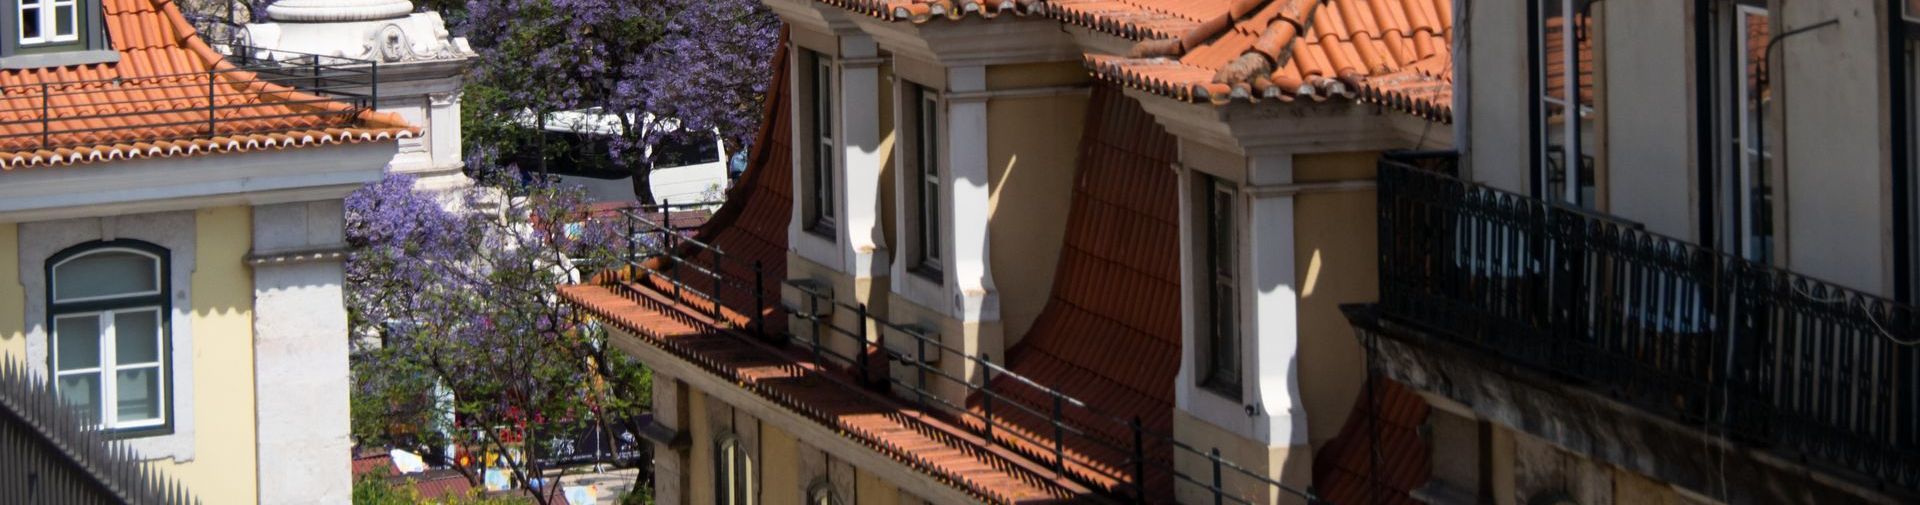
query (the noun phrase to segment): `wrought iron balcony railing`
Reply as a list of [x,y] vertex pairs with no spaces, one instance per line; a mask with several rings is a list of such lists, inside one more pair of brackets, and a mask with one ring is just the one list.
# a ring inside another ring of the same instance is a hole
[[1920,487],[1920,311],[1915,307],[1718,252],[1575,209],[1466,182],[1401,159],[1386,158],[1379,167],[1380,314],[1401,325],[1487,352],[1614,396],[1637,407],[1782,453],[1827,462],[1906,488]]

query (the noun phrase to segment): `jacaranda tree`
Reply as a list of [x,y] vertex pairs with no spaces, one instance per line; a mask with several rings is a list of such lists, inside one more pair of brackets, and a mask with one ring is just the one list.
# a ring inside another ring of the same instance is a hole
[[[477,165],[504,165],[531,151],[547,157],[598,156],[635,175],[635,191],[641,202],[654,202],[646,182],[654,160],[648,148],[678,135],[716,130],[730,151],[744,150],[756,132],[778,34],[779,20],[756,0],[471,0],[461,15],[461,31],[479,54],[463,103],[465,138]],[[539,140],[528,124],[558,111],[592,111],[594,120],[618,123],[618,128],[594,128],[604,134],[591,146]]]
[[[612,227],[582,221],[586,210],[579,192],[530,183],[508,174],[456,195],[458,211],[448,211],[434,194],[416,191],[410,177],[395,175],[352,194],[347,200],[348,236],[354,248],[347,261],[347,299],[353,332],[353,431],[360,444],[394,446],[447,457],[440,459],[478,483],[485,453],[495,454],[522,488],[535,487],[529,476],[553,476],[563,468],[550,468],[542,461],[556,453],[555,443],[588,430],[633,420],[649,406],[650,378],[634,359],[608,347],[604,332],[586,323],[555,294],[556,287],[579,279],[614,254]],[[439,450],[452,445],[473,455],[462,460]],[[636,434],[639,426],[616,426],[617,430]]]

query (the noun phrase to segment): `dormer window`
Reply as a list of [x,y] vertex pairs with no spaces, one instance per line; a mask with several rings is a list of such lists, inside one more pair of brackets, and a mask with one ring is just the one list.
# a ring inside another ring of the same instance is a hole
[[19,42],[22,47],[45,44],[56,44],[64,42],[76,42],[80,39],[78,7],[76,0],[18,0]]
[[0,38],[0,69],[20,69],[47,68],[113,62],[118,61],[119,53],[111,49],[103,20],[100,0],[0,0],[5,9],[0,11],[0,32],[12,35]]

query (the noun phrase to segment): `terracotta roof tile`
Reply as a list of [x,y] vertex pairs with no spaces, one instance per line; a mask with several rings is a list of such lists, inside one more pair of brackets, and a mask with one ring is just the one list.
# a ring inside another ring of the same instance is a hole
[[[121,54],[119,62],[0,71],[0,168],[84,163],[148,157],[168,157],[386,140],[419,134],[396,114],[369,111],[269,82],[255,73],[232,65],[199,38],[172,0],[103,0],[103,12],[113,49]],[[210,108],[216,121],[209,121]]]
[[1430,410],[1422,397],[1405,386],[1390,379],[1375,377],[1370,385],[1374,396],[1370,399],[1363,390],[1340,433],[1317,451],[1314,468],[1314,482],[1320,497],[1331,503],[1352,504],[1415,505],[1423,503],[1412,496],[1413,491],[1425,485],[1431,477],[1431,448],[1419,432]]
[[[1438,121],[1451,121],[1452,68],[1450,41],[1453,20],[1450,0],[1248,0],[1240,2],[1195,2],[1191,4],[1213,4],[1219,17],[1197,22],[1184,32],[1130,29],[1153,37],[1139,44],[1131,55],[1087,55],[1086,63],[1099,77],[1178,99],[1223,104],[1233,101],[1350,99],[1376,103]],[[1110,6],[1146,1],[1107,0]]]
[[889,21],[905,20],[920,24],[935,19],[949,19],[956,20],[968,17],[993,18],[1005,13],[1025,14],[1033,11],[1034,6],[1046,0],[818,0],[818,1]]
[[[1132,469],[1115,467],[1133,456],[1114,449],[1132,447],[1131,425],[1115,420],[1139,418],[1148,433],[1171,433],[1173,386],[1179,366],[1179,293],[1177,264],[1165,259],[1178,256],[1174,173],[1166,168],[1175,160],[1175,141],[1136,103],[1111,85],[1099,85],[1089,104],[1066,233],[1049,303],[1020,343],[1007,352],[1010,371],[1091,405],[1094,410],[1068,409],[1063,417],[1096,437],[1097,441],[1066,437],[1068,458],[1079,463],[1068,468],[1090,482],[1100,483],[1116,494],[1131,493]],[[1039,440],[1052,440],[1052,427],[1045,418],[1012,408],[995,409],[996,429],[1039,434]],[[992,390],[1043,413],[1051,407],[1052,396],[1005,376],[994,381]],[[1171,499],[1171,475],[1158,463],[1148,469],[1149,496]],[[1172,448],[1156,441],[1147,445],[1148,458],[1160,462],[1170,461]],[[1033,458],[1051,461],[1052,447],[1032,447]],[[975,413],[985,413],[978,392],[968,402]],[[1035,444],[1007,434],[1001,440],[1016,446]]]

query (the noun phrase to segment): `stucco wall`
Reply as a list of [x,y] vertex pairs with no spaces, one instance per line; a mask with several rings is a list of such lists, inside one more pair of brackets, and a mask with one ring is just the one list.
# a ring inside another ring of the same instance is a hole
[[26,360],[25,312],[25,295],[18,270],[18,225],[14,223],[0,223],[0,358]]
[[[253,343],[253,277],[244,259],[251,248],[252,225],[249,207],[226,207],[196,211],[197,259],[193,274],[192,313],[196,362],[194,387],[197,437],[195,460],[169,469],[205,503],[252,503],[258,500],[256,446]],[[285,455],[285,457],[305,457],[310,455]]]
[[799,456],[799,443],[792,435],[769,423],[760,423],[760,454],[759,463],[761,468],[760,505],[801,505],[807,489],[807,480],[801,473],[801,464]]
[[[1220,428],[1183,410],[1174,410],[1174,438],[1199,451],[1208,452],[1218,448],[1222,459],[1299,489],[1306,489],[1311,482],[1312,464],[1310,451],[1294,451],[1303,447],[1282,445],[1272,446],[1250,440]],[[1268,484],[1247,478],[1230,470],[1224,470],[1222,487],[1237,496],[1254,497],[1253,503],[1304,504],[1304,501],[1283,498]],[[1175,451],[1174,458],[1176,469],[1184,475],[1211,476],[1212,468],[1207,459],[1187,451]],[[1188,482],[1176,482],[1176,500],[1180,503],[1213,503],[1213,493]]]
[[[988,156],[990,166],[989,237],[991,270],[999,292],[1001,320],[1005,326],[1009,346],[1025,335],[1048,301],[1071,203],[1074,172],[1087,98],[1079,93],[1047,97],[994,99],[988,103]],[[955,145],[956,149],[977,147]]]
[[856,477],[856,496],[850,501],[859,505],[899,505],[900,492],[895,486],[867,472],[858,471]]
[[1468,64],[1470,108],[1461,115],[1469,124],[1471,139],[1468,143],[1465,164],[1473,180],[1511,191],[1527,193],[1530,154],[1525,141],[1529,138],[1527,73],[1526,14],[1524,2],[1489,2],[1481,1],[1465,7],[1469,20],[1466,30],[1471,57]]
[[1887,180],[1890,155],[1884,126],[1887,120],[1884,24],[1877,15],[1887,4],[1879,0],[1825,0],[1817,2],[1784,2],[1776,11],[1776,27],[1804,27],[1835,18],[1840,24],[1784,39],[1774,57],[1786,74],[1775,84],[1774,124],[1784,123],[1784,143],[1773,151],[1785,183],[1777,199],[1776,216],[1784,215],[1784,242],[1777,246],[1776,257],[1785,258],[1791,270],[1882,295],[1891,294],[1890,220],[1892,213]]
[[[1337,436],[1366,380],[1364,355],[1350,323],[1339,309],[1340,304],[1378,301],[1376,207],[1373,189],[1300,194],[1295,201],[1295,247],[1296,277],[1299,281],[1298,316],[1301,393],[1307,412],[1310,442],[1316,447]],[[1373,179],[1378,153],[1364,152],[1295,156],[1294,176],[1297,183],[1367,180]]]
[[1612,188],[1602,207],[1613,214],[1645,224],[1648,231],[1697,241],[1696,168],[1693,145],[1698,141],[1691,128],[1695,119],[1692,50],[1690,2],[1666,0],[1611,0],[1599,4],[1608,36],[1604,36],[1605,54],[1617,56],[1623,63],[1605,65],[1601,78],[1606,95],[1617,99],[1605,101],[1604,124],[1606,185]]

